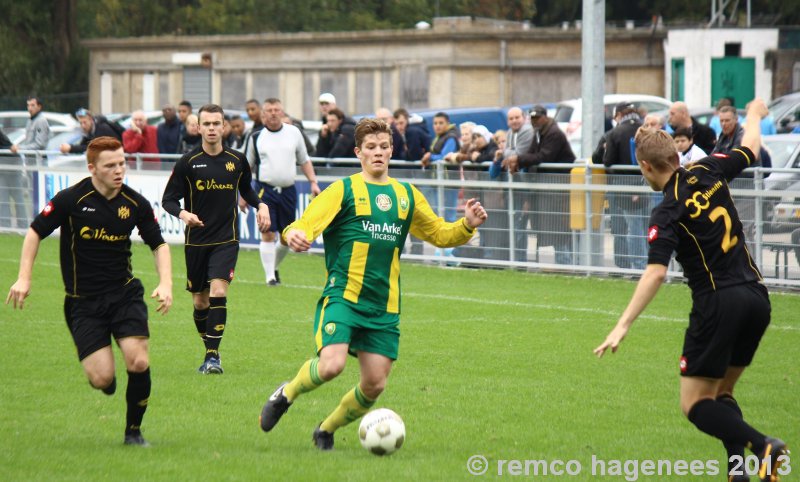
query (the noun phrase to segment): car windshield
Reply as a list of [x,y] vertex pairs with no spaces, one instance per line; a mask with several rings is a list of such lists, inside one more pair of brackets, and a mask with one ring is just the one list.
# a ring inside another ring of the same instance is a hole
[[764,142],[769,150],[771,158],[772,167],[777,168],[789,167],[787,164],[791,158],[792,153],[794,152],[798,145],[797,139],[774,139],[764,139]]
[[798,97],[792,96],[793,97],[785,96],[787,97],[782,97],[775,100],[768,106],[768,108],[774,119],[778,119],[782,117],[792,108],[797,104],[799,100]]
[[569,122],[571,117],[574,110],[572,107],[565,105],[559,105],[556,110],[556,112],[553,119],[557,122]]

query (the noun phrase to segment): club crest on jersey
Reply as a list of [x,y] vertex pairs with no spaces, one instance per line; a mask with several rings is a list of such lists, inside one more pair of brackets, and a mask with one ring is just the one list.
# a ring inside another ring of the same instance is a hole
[[375,202],[377,206],[380,210],[385,212],[390,210],[392,206],[392,200],[388,195],[384,194],[380,194],[376,197]]
[[232,172],[235,170],[235,166],[234,163],[229,161],[225,165],[226,170],[230,172]]
[[648,233],[648,242],[651,243],[657,239],[658,239],[658,229],[657,225],[654,225],[649,228]]
[[54,207],[52,202],[48,202],[46,206],[43,208],[42,212],[43,216],[47,217],[54,209]]
[[336,329],[336,324],[331,322],[332,323],[327,323],[324,328],[325,332],[329,335],[333,335],[335,333]]
[[130,216],[130,208],[127,206],[120,206],[118,210],[118,217],[123,220],[129,218]]
[[405,211],[408,210],[409,206],[409,201],[407,198],[403,197],[402,196],[399,200],[399,202],[401,210]]
[[687,184],[692,185],[693,185],[698,182],[698,178],[694,176],[691,176],[687,178]]

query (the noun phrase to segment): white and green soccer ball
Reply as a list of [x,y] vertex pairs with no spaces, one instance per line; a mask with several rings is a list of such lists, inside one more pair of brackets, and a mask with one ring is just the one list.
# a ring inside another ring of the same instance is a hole
[[360,423],[359,432],[359,438],[362,446],[374,454],[383,456],[392,454],[396,451],[403,445],[405,438],[405,426],[400,416],[390,409],[381,408],[372,411],[365,415]]

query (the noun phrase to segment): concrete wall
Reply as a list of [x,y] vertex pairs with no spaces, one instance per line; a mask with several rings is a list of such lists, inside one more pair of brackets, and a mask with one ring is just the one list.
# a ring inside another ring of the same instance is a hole
[[[273,34],[195,37],[172,36],[124,39],[94,39],[83,42],[90,50],[90,107],[101,110],[101,74],[112,76],[111,111],[129,111],[142,104],[142,75],[149,72],[158,105],[182,100],[182,64],[174,61],[173,53],[210,54],[212,74],[211,100],[224,106],[241,108],[245,99],[279,96],[288,112],[303,118],[318,118],[317,96],[322,92],[332,92],[337,98],[337,104],[349,113],[369,113],[380,107],[434,108],[506,105],[535,102],[551,102],[580,96],[581,38],[580,30],[538,29],[511,22],[489,22],[459,18],[435,23],[431,30],[405,30],[354,32]],[[662,42],[666,34],[665,30],[608,30],[606,45],[606,93],[664,94]]]
[[[685,102],[692,107],[711,107],[711,59],[725,57],[725,43],[741,43],[741,58],[755,58],[755,95],[769,101],[772,97],[772,71],[767,69],[766,58],[767,52],[778,48],[778,29],[693,29],[689,30],[670,30],[664,43],[664,79],[666,87],[672,83],[671,60],[679,57],[685,59]],[[668,91],[667,98],[672,94]]]

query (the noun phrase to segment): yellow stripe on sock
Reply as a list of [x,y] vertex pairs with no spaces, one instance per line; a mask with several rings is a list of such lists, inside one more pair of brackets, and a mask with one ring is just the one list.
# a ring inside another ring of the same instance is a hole
[[[368,412],[374,401],[370,403],[357,386],[346,393],[335,410],[323,421],[320,427],[324,431],[332,433],[336,430],[356,420]],[[362,401],[368,404],[370,406],[365,406]],[[360,402],[359,398],[363,399]]]

